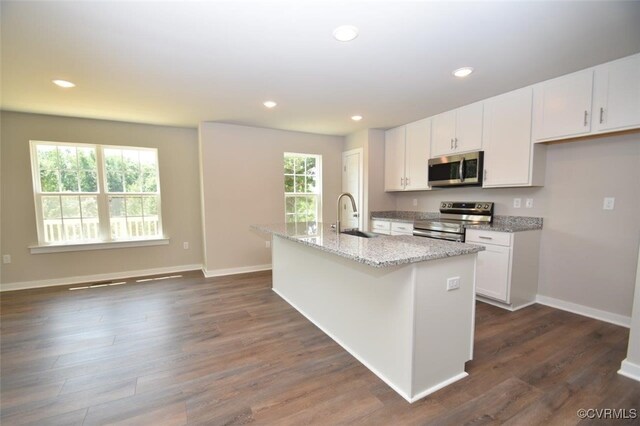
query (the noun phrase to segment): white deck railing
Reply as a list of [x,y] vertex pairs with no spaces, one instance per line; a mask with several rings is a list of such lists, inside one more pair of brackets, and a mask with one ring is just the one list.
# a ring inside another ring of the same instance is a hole
[[[44,220],[44,232],[45,242],[50,243],[57,243],[67,241],[100,240],[100,227],[98,218],[82,219],[66,219],[62,222],[56,219],[50,220]],[[112,239],[123,239],[153,236],[159,235],[159,220],[158,216],[148,216],[143,218],[139,217],[129,217],[111,218],[111,235]]]

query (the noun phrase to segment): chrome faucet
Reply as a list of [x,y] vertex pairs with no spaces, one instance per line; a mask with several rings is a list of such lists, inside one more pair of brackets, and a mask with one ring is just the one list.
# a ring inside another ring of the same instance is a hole
[[346,196],[350,199],[352,206],[353,211],[354,213],[354,217],[357,217],[357,212],[356,203],[354,198],[351,193],[345,192],[339,195],[337,199],[337,210],[336,231],[338,233],[340,233],[340,204],[342,197]]

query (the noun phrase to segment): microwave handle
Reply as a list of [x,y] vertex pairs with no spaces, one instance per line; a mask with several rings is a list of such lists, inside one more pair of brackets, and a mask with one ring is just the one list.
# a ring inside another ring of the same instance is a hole
[[461,161],[460,160],[459,171],[460,181],[463,182],[464,182],[465,178],[464,173],[464,163],[465,161],[463,157]]

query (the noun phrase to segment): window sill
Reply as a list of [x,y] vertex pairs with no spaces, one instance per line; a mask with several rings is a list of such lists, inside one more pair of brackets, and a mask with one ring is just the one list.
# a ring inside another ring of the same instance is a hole
[[79,243],[64,244],[44,245],[37,245],[29,246],[30,254],[39,254],[65,252],[111,249],[152,246],[165,245],[169,244],[169,238],[160,238],[158,239],[132,240],[122,241],[99,242]]

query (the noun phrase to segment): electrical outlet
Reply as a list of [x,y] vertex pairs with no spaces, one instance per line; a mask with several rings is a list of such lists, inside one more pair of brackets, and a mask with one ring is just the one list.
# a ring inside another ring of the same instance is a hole
[[189,242],[183,242],[183,249],[187,250],[188,248],[189,250]]
[[452,277],[447,279],[447,285],[446,287],[447,291],[451,291],[460,288],[460,277]]
[[514,198],[513,201],[513,207],[516,208],[521,208],[521,198]]
[[414,207],[418,205],[418,200],[414,198],[413,201],[413,205]]
[[10,255],[7,254],[2,256],[2,262],[5,264],[10,264],[11,262],[11,255]]
[[267,249],[271,247],[271,242],[270,240],[266,240],[265,242],[265,246]]
[[532,208],[533,208],[533,199],[531,198],[527,198],[525,202],[525,207],[529,209]]
[[614,208],[615,202],[615,198],[613,197],[605,197],[603,203],[603,209],[606,210],[613,210]]

